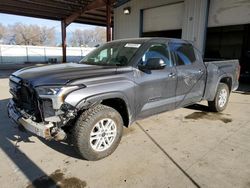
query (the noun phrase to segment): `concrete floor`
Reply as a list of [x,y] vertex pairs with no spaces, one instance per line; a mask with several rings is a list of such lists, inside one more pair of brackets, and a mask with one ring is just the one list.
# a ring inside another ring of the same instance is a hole
[[250,187],[250,94],[246,92],[232,94],[227,109],[221,114],[208,113],[206,106],[199,104],[188,108],[184,108],[154,116],[134,123],[130,128],[126,129],[120,145],[112,155],[100,161],[90,162],[80,159],[71,146],[64,143],[48,142],[21,131],[7,118],[6,105],[9,97],[8,88],[8,82],[7,78],[1,78],[0,84],[0,187],[32,187],[31,182],[37,187],[48,187],[56,184],[62,187],[132,187],[177,187],[240,187],[245,188]]

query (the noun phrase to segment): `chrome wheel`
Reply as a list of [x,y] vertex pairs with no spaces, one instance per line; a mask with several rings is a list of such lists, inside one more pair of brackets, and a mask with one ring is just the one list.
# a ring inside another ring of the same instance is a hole
[[112,119],[106,118],[97,122],[93,128],[90,134],[90,144],[93,150],[98,152],[103,151],[109,148],[113,143],[116,137],[117,133],[117,128],[116,124]]
[[224,107],[225,103],[226,105],[228,95],[227,92],[227,90],[226,89],[222,89],[220,92],[218,98],[219,96],[218,101],[218,105],[220,108]]

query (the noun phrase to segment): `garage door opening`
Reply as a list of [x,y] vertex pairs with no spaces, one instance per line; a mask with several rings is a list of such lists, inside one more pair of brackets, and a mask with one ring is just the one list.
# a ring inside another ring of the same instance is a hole
[[243,76],[245,75],[250,77],[250,24],[245,24],[247,25],[242,25],[228,26],[208,28],[207,33],[205,52],[205,58],[224,59],[239,59],[241,67],[241,73]]
[[176,30],[172,30],[164,31],[146,32],[142,33],[142,35],[140,36],[145,37],[159,37],[174,38],[181,38],[182,32],[182,30],[180,29]]

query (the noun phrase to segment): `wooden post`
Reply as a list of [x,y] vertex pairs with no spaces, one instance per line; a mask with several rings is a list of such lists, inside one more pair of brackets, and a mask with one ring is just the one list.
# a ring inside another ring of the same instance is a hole
[[62,62],[65,63],[67,61],[66,56],[66,27],[65,20],[62,20],[61,23],[61,28],[62,42],[62,53],[63,57],[62,58]]
[[110,41],[111,41],[111,4],[110,0],[107,0],[106,3],[106,13],[107,23],[106,32],[107,42]]

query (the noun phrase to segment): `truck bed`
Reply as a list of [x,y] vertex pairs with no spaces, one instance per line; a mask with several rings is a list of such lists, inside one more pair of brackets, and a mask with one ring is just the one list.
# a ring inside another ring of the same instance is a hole
[[230,90],[233,91],[237,89],[238,87],[238,81],[240,70],[239,61],[237,60],[218,60],[216,61],[211,59],[209,60],[205,59],[205,65],[207,68],[207,75],[206,88],[204,96],[205,99],[209,100],[213,100],[216,89],[219,83],[222,79],[228,79],[229,82],[231,82],[231,86]]

